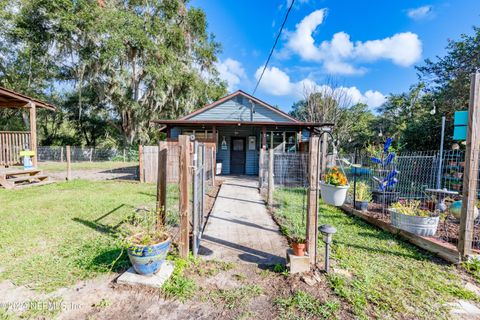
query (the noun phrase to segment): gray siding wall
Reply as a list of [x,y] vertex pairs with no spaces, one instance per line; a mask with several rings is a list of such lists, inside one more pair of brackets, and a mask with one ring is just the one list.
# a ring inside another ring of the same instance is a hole
[[[246,157],[245,172],[248,175],[258,175],[259,153],[261,142],[261,128],[257,127],[241,126],[243,127],[232,126],[230,127],[217,127],[218,134],[217,151],[217,162],[222,162],[222,174],[230,174],[230,160],[231,138],[234,137],[240,137],[245,138]],[[256,146],[255,150],[248,150],[248,136],[256,136]],[[171,138],[177,139],[183,129],[180,127],[175,127],[171,129]],[[295,131],[295,129],[282,128],[276,129],[268,128],[267,131]],[[227,150],[222,150],[221,146],[224,136],[227,146]],[[184,127],[188,130],[206,130],[200,128],[190,127]]]
[[[241,95],[238,95],[214,107],[196,115],[190,118],[190,120],[215,120],[238,121],[250,121],[250,109],[251,105],[247,98]],[[253,120],[256,121],[281,122],[291,122],[292,120],[270,109],[258,104],[254,103],[254,111]]]

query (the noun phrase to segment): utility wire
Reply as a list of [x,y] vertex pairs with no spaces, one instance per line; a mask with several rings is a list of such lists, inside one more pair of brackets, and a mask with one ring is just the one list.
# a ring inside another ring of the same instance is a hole
[[254,95],[261,81],[265,71],[272,56],[275,48],[277,44],[282,32],[288,18],[290,12],[294,4],[295,0],[292,0],[290,5],[287,11],[284,19],[279,32],[276,38],[268,57],[261,74],[259,78],[253,91],[252,95]]

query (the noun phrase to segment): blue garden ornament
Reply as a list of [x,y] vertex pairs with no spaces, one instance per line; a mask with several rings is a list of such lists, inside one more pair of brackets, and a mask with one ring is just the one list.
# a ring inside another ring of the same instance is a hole
[[[371,161],[376,164],[381,165],[382,169],[381,172],[384,174],[386,171],[386,167],[392,163],[395,157],[395,153],[389,151],[392,143],[393,142],[392,138],[387,138],[384,144],[383,148],[383,152],[380,158],[376,157],[371,157]],[[393,188],[398,181],[397,176],[399,172],[394,168],[389,172],[382,177],[378,178],[379,177],[373,177],[373,180],[377,182],[378,186],[378,190],[383,192]]]

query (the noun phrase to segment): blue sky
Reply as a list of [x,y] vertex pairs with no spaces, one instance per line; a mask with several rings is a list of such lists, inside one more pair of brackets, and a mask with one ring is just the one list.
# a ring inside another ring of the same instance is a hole
[[[277,48],[255,96],[286,111],[290,110],[293,102],[301,98],[305,89],[327,84],[344,87],[353,101],[366,102],[373,108],[379,105],[388,94],[403,92],[418,80],[414,65],[421,64],[424,59],[444,54],[448,39],[458,39],[461,33],[471,34],[473,25],[480,25],[480,0],[444,1],[379,0],[374,1],[296,0]],[[252,93],[261,68],[264,64],[284,17],[290,0],[262,1],[243,0],[237,1],[193,0],[190,5],[202,8],[206,13],[210,32],[214,33],[223,48],[218,65],[222,78],[229,82],[229,91],[240,89]]]

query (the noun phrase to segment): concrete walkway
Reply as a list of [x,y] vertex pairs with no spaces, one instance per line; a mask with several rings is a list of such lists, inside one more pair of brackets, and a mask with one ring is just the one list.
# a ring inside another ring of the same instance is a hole
[[204,232],[199,253],[204,259],[214,259],[231,262],[264,265],[269,265],[285,262],[285,254],[288,244],[286,240],[279,231],[278,227],[267,211],[265,204],[258,190],[258,179],[254,177],[238,176],[230,176],[223,178],[224,182],[218,195]]

